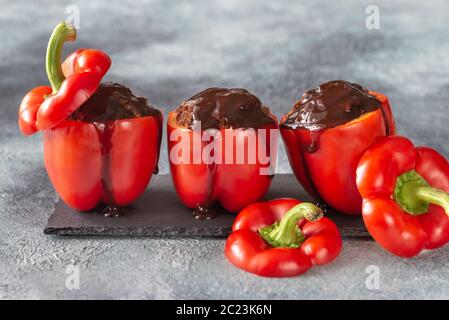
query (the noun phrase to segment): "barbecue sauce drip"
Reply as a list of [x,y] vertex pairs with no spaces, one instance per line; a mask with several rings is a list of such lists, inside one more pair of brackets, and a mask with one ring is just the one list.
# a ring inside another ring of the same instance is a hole
[[313,131],[317,131],[342,125],[358,118],[364,114],[381,109],[381,102],[368,93],[366,89],[357,84],[351,83],[341,80],[336,80],[322,84],[317,88],[305,92],[301,98],[283,120],[281,125],[292,129],[303,128]]
[[[152,116],[161,117],[161,112],[150,105],[146,98],[134,96],[128,87],[115,83],[105,83],[100,85],[96,92],[76,111],[70,116],[71,120],[87,122],[94,124],[100,144],[101,152],[101,181],[104,198],[106,205],[101,212],[107,217],[118,217],[126,213],[126,208],[115,205],[111,175],[110,169],[111,153],[113,149],[112,138],[115,126],[118,120],[123,119],[129,119],[148,116]],[[157,163],[154,171],[155,175],[158,171]]]
[[193,128],[201,124],[201,129],[242,128],[259,128],[265,125],[274,123],[275,121],[271,116],[268,108],[262,105],[261,101],[247,90],[238,88],[208,88],[192,97],[183,103],[177,110],[177,114],[176,119],[179,125],[191,128]]

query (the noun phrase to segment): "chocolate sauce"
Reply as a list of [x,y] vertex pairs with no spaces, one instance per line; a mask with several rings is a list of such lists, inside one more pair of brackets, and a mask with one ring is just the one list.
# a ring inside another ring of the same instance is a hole
[[[206,190],[206,194],[204,203],[197,205],[193,211],[193,215],[195,219],[204,220],[212,219],[219,214],[213,206],[215,201],[214,200],[214,189],[216,181],[216,171],[217,167],[215,161],[211,161],[213,162],[207,164],[207,175]],[[214,156],[214,151],[212,148],[210,156],[213,158]],[[203,141],[203,146],[211,141]]]
[[114,205],[115,202],[112,189],[112,182],[110,170],[110,157],[113,146],[112,143],[112,135],[116,122],[117,121],[107,122],[103,123],[99,122],[94,122],[93,124],[97,133],[101,148],[101,183],[104,196],[104,201],[107,205],[107,207],[103,209],[103,214],[108,217],[116,217],[118,211],[117,206]]
[[124,207],[111,205],[107,205],[102,211],[102,212],[105,217],[116,218],[122,216],[126,214],[126,208]]
[[[160,152],[162,140],[162,129],[159,135],[158,148],[158,152],[155,167],[153,171],[153,174],[157,175],[159,172],[159,166]],[[156,116],[157,120],[159,123],[160,128],[162,128],[162,118],[162,114],[161,112],[159,116]]]
[[388,118],[382,104],[377,98],[370,94],[368,90],[357,84],[341,80],[334,80],[322,84],[317,88],[305,92],[301,98],[292,109],[281,121],[280,126],[284,128],[291,129],[303,128],[309,131],[301,136],[302,140],[300,144],[303,152],[313,153],[319,149],[319,139],[322,132],[326,129],[342,125],[360,117],[364,114],[375,111],[380,109],[385,124],[386,135],[389,135],[390,131]]
[[240,128],[258,128],[268,124],[273,124],[275,121],[271,116],[268,108],[262,105],[261,101],[254,95],[244,89],[236,88],[209,88],[195,95],[181,105],[177,110],[177,120],[178,124],[191,128],[200,123],[201,129]]
[[192,214],[195,219],[200,220],[207,220],[215,218],[218,214],[217,210],[214,207],[206,206],[199,205],[194,209]]
[[305,92],[302,97],[282,121],[281,126],[294,129],[299,128],[304,128],[313,131],[317,131],[338,126],[349,122],[360,117],[364,114],[377,110],[381,108],[381,102],[373,96],[369,94],[367,90],[359,85],[341,80],[334,80],[322,84],[317,88]]
[[161,116],[161,112],[150,105],[146,98],[134,96],[129,88],[120,84],[114,83],[105,83],[100,85],[96,92],[77,110],[71,115],[71,119],[74,120],[88,122],[101,122],[142,117],[147,116]]

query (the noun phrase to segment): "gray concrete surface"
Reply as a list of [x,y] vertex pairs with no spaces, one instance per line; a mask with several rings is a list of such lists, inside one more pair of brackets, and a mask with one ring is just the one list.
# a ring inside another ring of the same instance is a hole
[[[46,41],[54,25],[65,18],[65,5],[76,4],[81,10],[81,28],[77,45],[67,45],[66,52],[78,47],[99,47],[111,54],[114,63],[106,79],[123,82],[167,112],[182,100],[208,86],[242,86],[254,92],[280,116],[287,111],[303,91],[327,80],[340,78],[357,82],[388,95],[395,112],[400,132],[409,136],[418,144],[429,144],[449,156],[448,134],[449,74],[449,4],[444,1],[374,1],[380,8],[380,30],[370,31],[364,27],[366,5],[371,1],[238,1],[116,1],[20,1],[0,0],[0,293],[2,299],[25,298],[192,298],[196,299],[225,298],[307,299],[312,298],[449,298],[449,247],[426,253],[413,260],[403,260],[385,253],[372,242],[345,241],[343,253],[334,264],[312,270],[304,276],[287,280],[263,279],[245,273],[229,265],[223,255],[223,240],[68,238],[44,236],[42,230],[57,198],[45,173],[39,134],[30,138],[20,136],[16,123],[17,104],[29,88],[46,83],[43,63]],[[67,290],[65,270],[70,263],[80,266],[80,290]],[[379,266],[380,289],[368,290],[366,268],[371,265]],[[290,171],[281,147],[279,172]],[[164,145],[161,163],[162,173],[167,173],[166,153]]]

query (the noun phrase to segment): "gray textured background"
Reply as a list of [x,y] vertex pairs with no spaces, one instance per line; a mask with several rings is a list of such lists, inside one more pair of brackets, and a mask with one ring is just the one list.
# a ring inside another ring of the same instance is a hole
[[[312,270],[304,276],[287,280],[263,279],[245,273],[230,266],[223,257],[223,240],[185,240],[62,238],[43,236],[42,230],[57,198],[47,178],[43,165],[40,135],[25,139],[20,135],[16,123],[17,106],[24,93],[34,86],[46,84],[43,62],[47,39],[56,23],[65,19],[65,5],[77,3],[81,12],[81,28],[77,43],[66,46],[66,53],[78,47],[95,47],[103,49],[113,57],[113,65],[106,79],[125,83],[166,112],[174,108],[180,101],[209,86],[232,86],[245,87],[260,97],[279,117],[288,110],[303,91],[330,79],[344,79],[359,83],[389,96],[400,132],[410,137],[418,144],[429,144],[449,156],[448,136],[449,60],[449,4],[444,1],[375,1],[381,11],[381,30],[369,31],[364,26],[366,1],[272,1],[264,4],[260,1],[196,1],[192,2],[162,1],[20,1],[0,0],[0,128],[0,298],[326,298],[449,298],[449,247],[425,253],[413,260],[400,259],[387,254],[371,242],[345,241],[343,253],[334,264]],[[73,262],[81,268],[81,289],[70,291],[65,288],[65,267]],[[381,273],[381,290],[368,290],[365,285],[368,265],[378,265]],[[279,172],[289,172],[289,167],[281,146]],[[162,173],[167,173],[165,144],[161,160]]]

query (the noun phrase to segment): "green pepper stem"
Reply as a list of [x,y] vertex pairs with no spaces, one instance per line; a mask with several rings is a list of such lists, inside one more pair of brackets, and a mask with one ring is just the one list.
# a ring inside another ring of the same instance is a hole
[[421,200],[426,202],[441,206],[445,211],[448,216],[449,214],[449,194],[439,189],[431,187],[419,187],[416,192],[416,196]]
[[429,208],[429,203],[441,206],[449,216],[449,194],[442,190],[430,186],[428,182],[418,173],[414,169],[399,176],[397,179],[394,191],[394,200],[400,205],[403,210],[412,215],[417,215],[427,213]]
[[316,221],[322,218],[323,212],[320,208],[311,203],[301,203],[290,209],[284,216],[280,222],[278,221],[269,226],[259,229],[259,233],[268,243],[274,247],[285,247],[298,248],[305,239],[304,235],[298,226],[298,221],[303,218],[309,221]]
[[46,57],[46,68],[47,76],[52,87],[54,95],[58,91],[62,83],[65,79],[62,68],[61,63],[62,49],[65,41],[76,41],[76,29],[68,23],[63,22],[57,25],[54,30],[52,34],[48,43]]

